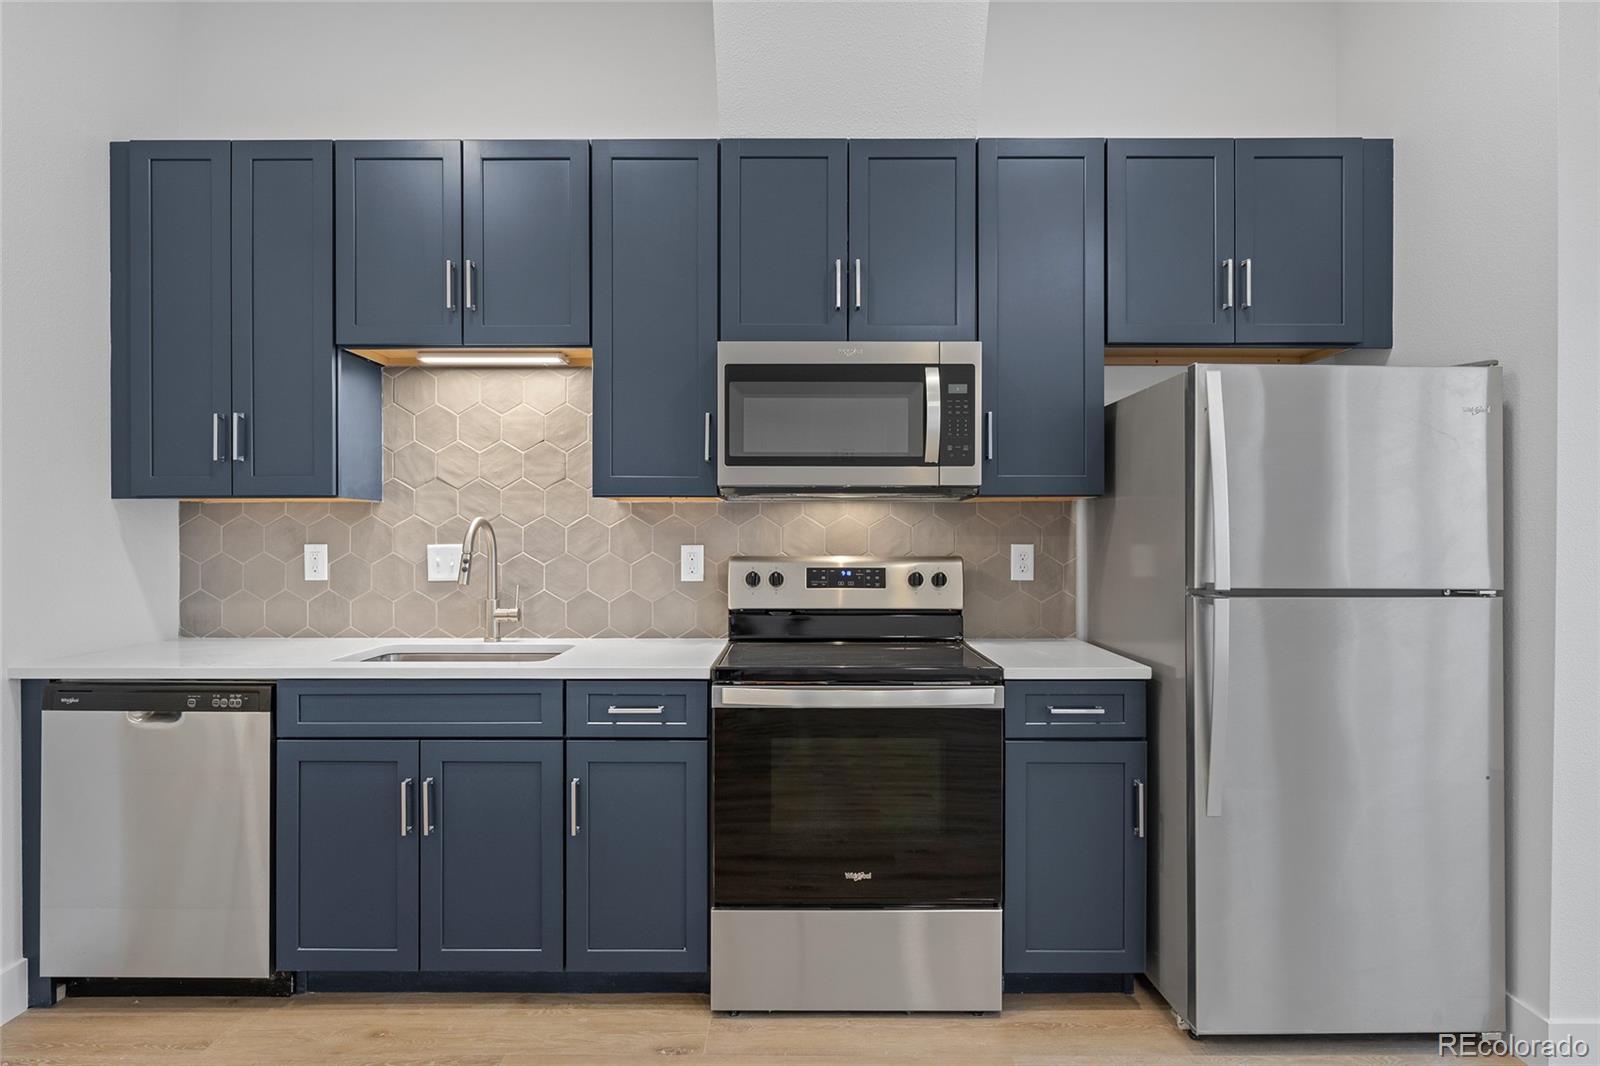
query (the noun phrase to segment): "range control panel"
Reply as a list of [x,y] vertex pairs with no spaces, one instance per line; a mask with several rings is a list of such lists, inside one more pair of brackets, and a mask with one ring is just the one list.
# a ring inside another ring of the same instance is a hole
[[733,557],[729,562],[729,609],[858,610],[960,610],[963,605],[962,560],[950,557],[888,559],[869,557],[826,556],[822,557]]

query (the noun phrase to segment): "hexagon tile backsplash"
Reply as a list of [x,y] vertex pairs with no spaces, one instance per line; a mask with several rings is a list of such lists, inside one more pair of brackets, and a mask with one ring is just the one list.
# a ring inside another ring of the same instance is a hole
[[[976,636],[1071,636],[1075,625],[1075,566],[1071,504],[1064,502],[621,502],[591,497],[590,372],[585,369],[488,370],[407,368],[383,372],[384,498],[382,503],[185,503],[180,506],[181,631],[184,636],[477,636],[482,632],[483,578],[466,589],[426,580],[425,545],[460,542],[471,516],[488,515],[498,536],[502,590],[517,589],[524,621],[507,635],[530,637],[721,636],[726,634],[727,559],[736,554],[955,554],[967,562],[967,633]],[[708,580],[694,584],[677,581],[679,547],[687,542],[705,545]],[[328,582],[304,582],[302,555],[306,543],[327,544],[331,564]],[[1009,581],[1009,544],[1036,544],[1035,581]]]

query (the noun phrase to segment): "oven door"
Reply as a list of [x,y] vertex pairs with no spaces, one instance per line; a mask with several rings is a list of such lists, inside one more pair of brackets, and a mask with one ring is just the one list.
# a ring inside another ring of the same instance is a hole
[[713,900],[716,907],[998,907],[1001,899],[1003,822],[1003,696],[999,687],[852,688],[823,686],[717,686],[714,695],[713,748]]
[[[776,343],[726,342],[719,344],[718,447],[718,486],[733,493],[777,489],[841,490],[970,488],[977,485],[976,424],[979,346],[915,342],[870,344],[854,347],[803,342]],[[973,349],[952,355],[946,348]]]

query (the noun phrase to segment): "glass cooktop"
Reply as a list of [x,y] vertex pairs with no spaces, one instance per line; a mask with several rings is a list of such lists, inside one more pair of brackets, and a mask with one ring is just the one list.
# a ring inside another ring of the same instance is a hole
[[1001,684],[1002,668],[960,640],[902,642],[878,641],[793,641],[734,640],[713,667],[713,681],[720,683],[812,683],[833,681],[850,685],[937,683]]

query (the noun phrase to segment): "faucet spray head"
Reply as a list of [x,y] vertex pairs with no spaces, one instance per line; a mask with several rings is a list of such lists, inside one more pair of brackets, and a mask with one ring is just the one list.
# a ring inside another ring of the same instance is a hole
[[472,554],[470,549],[463,549],[461,556],[457,579],[458,587],[467,587],[470,581]]

